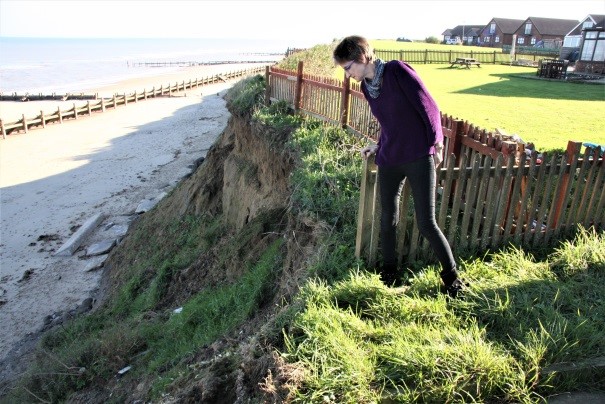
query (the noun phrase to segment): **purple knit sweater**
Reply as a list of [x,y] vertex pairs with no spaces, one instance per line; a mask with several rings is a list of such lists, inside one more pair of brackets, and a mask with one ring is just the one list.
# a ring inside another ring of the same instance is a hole
[[407,64],[401,61],[394,60],[386,63],[383,74],[382,83],[379,96],[375,99],[370,97],[363,81],[361,87],[370,107],[372,112],[380,124],[381,130],[376,157],[376,163],[380,166],[394,166],[413,161],[421,157],[434,154],[434,145],[443,141],[443,136],[441,124],[440,111],[435,101],[429,93],[417,73]]

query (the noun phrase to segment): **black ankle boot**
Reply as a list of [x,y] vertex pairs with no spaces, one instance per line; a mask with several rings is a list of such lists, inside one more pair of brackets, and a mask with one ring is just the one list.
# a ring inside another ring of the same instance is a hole
[[400,277],[398,272],[397,263],[383,263],[380,269],[379,274],[382,282],[387,286],[397,286],[400,281]]

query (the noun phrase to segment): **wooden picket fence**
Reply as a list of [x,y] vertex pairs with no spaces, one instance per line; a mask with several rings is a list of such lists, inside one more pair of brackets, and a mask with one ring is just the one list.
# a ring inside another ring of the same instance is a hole
[[[511,243],[521,246],[551,245],[574,232],[578,225],[605,230],[605,169],[600,149],[587,148],[581,156],[582,143],[569,142],[566,154],[538,157],[537,153],[525,151],[525,144],[521,141],[508,138],[500,133],[492,133],[446,115],[442,115],[442,124],[445,140],[444,161],[438,171],[437,204],[436,209],[437,221],[453,248],[474,251],[496,249]],[[377,141],[380,128],[359,88],[359,84],[304,74],[302,61],[295,72],[270,67],[266,68],[267,87],[265,102],[284,101],[296,111],[342,127],[371,141]],[[372,265],[376,262],[379,248],[379,233],[380,203],[376,180],[378,167],[370,159],[364,163],[359,205],[356,254]],[[398,228],[398,251],[400,260],[431,259],[430,248],[420,235],[413,215],[413,201],[409,186],[405,184],[402,195]]]
[[490,51],[468,51],[462,46],[452,46],[451,50],[374,50],[376,56],[384,60],[404,60],[409,63],[422,63],[426,64],[431,63],[451,63],[458,58],[472,58],[481,63],[486,64],[509,63],[516,61],[529,61],[538,62],[543,59],[558,57],[558,51],[549,52],[539,51],[518,51],[511,56],[510,51],[505,52],[501,49]]
[[[474,252],[498,249],[509,244],[526,247],[551,246],[572,235],[579,225],[601,231],[605,230],[605,169],[602,158],[598,158],[600,150],[586,148],[584,154],[580,155],[581,143],[570,141],[567,154],[549,156],[540,163],[535,153],[530,157],[499,154],[494,162],[493,157],[474,153],[470,161],[462,154],[459,167],[453,154],[447,165],[437,171],[436,219],[453,249],[460,251]],[[371,159],[364,163],[359,211],[356,250],[359,257],[364,257],[370,265],[375,264],[378,256],[379,240],[380,201],[376,177],[378,169]],[[417,259],[432,260],[431,249],[426,240],[420,236],[413,213],[413,200],[409,185],[405,184],[402,192],[400,209],[401,215],[397,229],[398,241],[397,251],[402,262]]]
[[60,107],[54,112],[45,115],[44,111],[40,111],[40,114],[32,118],[26,118],[24,114],[20,120],[14,122],[4,123],[0,118],[0,128],[3,139],[9,134],[22,131],[26,133],[33,128],[45,128],[47,124],[56,123],[62,123],[66,120],[71,119],[77,119],[83,116],[91,116],[93,112],[104,112],[109,108],[115,109],[119,106],[123,106],[152,98],[164,96],[169,96],[176,93],[219,82],[225,82],[231,79],[261,73],[266,69],[264,67],[233,71],[184,82],[164,85],[140,92],[135,92],[131,94],[115,95],[111,98],[102,98],[95,102],[88,101],[84,104],[78,106],[74,103],[72,108],[62,111]]

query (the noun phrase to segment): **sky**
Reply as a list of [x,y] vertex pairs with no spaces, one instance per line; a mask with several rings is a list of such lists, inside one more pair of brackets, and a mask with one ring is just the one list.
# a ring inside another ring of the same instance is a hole
[[443,31],[458,25],[485,25],[494,17],[525,20],[528,16],[580,20],[591,14],[605,14],[605,0],[401,0],[397,1],[369,0],[309,0],[305,1],[287,0],[217,0],[101,0],[0,0],[0,37],[89,37],[106,38],[111,37],[144,38],[242,38],[265,39],[275,38],[292,39],[305,44],[330,43],[333,39],[355,34],[372,39],[395,39],[401,37],[412,39],[424,39],[430,36],[441,38]]

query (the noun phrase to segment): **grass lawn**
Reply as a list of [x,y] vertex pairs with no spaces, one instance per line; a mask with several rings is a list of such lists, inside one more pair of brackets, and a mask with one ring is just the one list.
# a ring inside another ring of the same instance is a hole
[[534,80],[536,69],[501,65],[484,65],[470,69],[454,67],[449,69],[449,65],[416,65],[412,65],[418,72],[433,95],[444,113],[460,118],[489,131],[493,131],[497,128],[503,128],[510,134],[517,134],[527,142],[534,142],[538,150],[565,149],[569,140],[605,144],[605,131],[602,124],[605,113],[605,85],[580,84],[552,81]]
[[[605,130],[603,124],[605,113],[605,85],[585,84],[575,84],[566,82],[535,80],[536,68],[483,64],[480,68],[474,67],[470,69],[455,67],[450,69],[449,64],[411,64],[419,74],[435,98],[443,112],[466,121],[489,131],[501,128],[512,134],[518,134],[524,141],[535,143],[538,150],[544,151],[565,149],[569,140],[605,144]],[[410,43],[382,40],[371,41],[375,49],[398,49],[417,50],[422,49],[449,50],[455,48],[451,45],[438,45],[422,43]],[[487,48],[475,47],[455,47],[458,51],[478,51],[485,52]],[[342,79],[342,69],[338,73]]]

